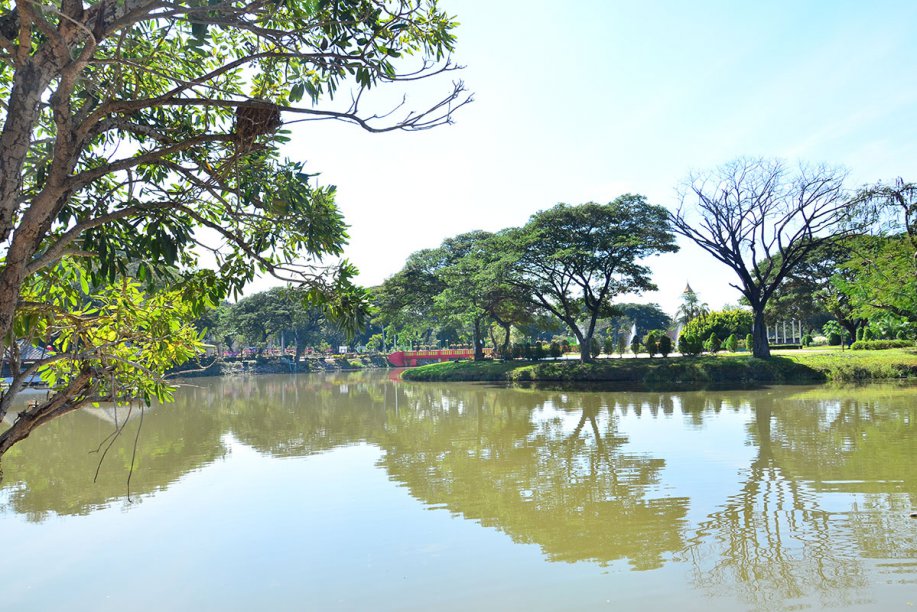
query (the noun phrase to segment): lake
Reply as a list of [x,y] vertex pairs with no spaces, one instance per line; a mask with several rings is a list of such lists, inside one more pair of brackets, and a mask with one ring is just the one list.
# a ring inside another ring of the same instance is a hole
[[564,391],[479,385],[399,382],[392,372],[195,379],[177,392],[175,404],[150,407],[97,407],[69,415],[40,429],[3,458],[0,488],[0,536],[7,558],[0,578],[1,608],[12,610],[469,610],[563,610],[910,609],[917,604],[917,520],[908,516],[917,509],[917,387],[888,384],[862,387],[775,387],[757,390],[676,392]]

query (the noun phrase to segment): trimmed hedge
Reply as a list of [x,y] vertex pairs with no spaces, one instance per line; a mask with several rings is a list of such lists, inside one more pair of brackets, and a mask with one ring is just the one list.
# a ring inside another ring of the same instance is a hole
[[851,345],[851,349],[856,350],[881,350],[897,348],[909,348],[914,346],[914,342],[906,340],[860,340],[855,342]]
[[772,350],[794,350],[803,349],[802,345],[796,344],[770,344],[769,347]]
[[745,355],[662,359],[631,358],[627,359],[600,359],[593,363],[565,360],[553,362],[445,362],[407,370],[401,375],[404,380],[421,381],[598,382],[630,386],[634,388],[675,389],[681,385],[706,384],[736,388],[751,384],[808,384],[827,381],[848,382],[901,378],[917,379],[917,352],[898,349],[886,352],[820,351],[805,352],[761,360]]

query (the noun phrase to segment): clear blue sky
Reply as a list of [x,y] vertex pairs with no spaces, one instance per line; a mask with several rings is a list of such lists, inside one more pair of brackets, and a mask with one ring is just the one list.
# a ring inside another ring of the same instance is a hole
[[[530,214],[560,202],[608,201],[625,192],[643,193],[654,203],[675,207],[675,186],[692,170],[707,169],[744,154],[844,165],[851,173],[851,186],[901,176],[915,180],[917,153],[917,1],[743,2],[569,2],[441,0],[441,6],[461,22],[455,59],[468,67],[460,74],[476,101],[456,114],[454,125],[420,133],[367,134],[355,127],[332,123],[296,125],[289,153],[322,173],[321,182],[339,185],[338,201],[352,230],[348,257],[361,269],[360,283],[373,286],[397,271],[411,252],[437,245],[446,237],[474,229],[496,230],[523,224]],[[684,243],[682,252],[649,260],[659,289],[635,301],[654,301],[673,312],[686,280],[713,309],[738,299],[729,270],[693,246]],[[448,88],[448,80],[405,88],[409,103],[419,107]]]

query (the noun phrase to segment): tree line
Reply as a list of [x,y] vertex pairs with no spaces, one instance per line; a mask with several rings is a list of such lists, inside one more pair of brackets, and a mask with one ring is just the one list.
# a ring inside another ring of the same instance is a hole
[[606,204],[589,203],[576,206],[561,204],[533,215],[524,226],[494,233],[475,231],[447,239],[438,247],[411,254],[404,267],[373,292],[380,322],[387,325],[467,330],[477,359],[483,358],[483,346],[488,331],[498,330],[496,348],[502,354],[508,353],[512,327],[523,328],[545,317],[561,322],[577,341],[582,361],[591,361],[590,347],[599,321],[616,313],[610,308],[614,297],[655,288],[644,260],[653,255],[678,250],[665,208],[649,204],[643,196],[626,194]]
[[[392,331],[428,342],[458,337],[470,340],[478,360],[488,336],[497,354],[509,356],[512,333],[527,341],[559,328],[576,340],[582,361],[591,361],[605,343],[596,339],[596,332],[628,320],[617,298],[656,289],[645,261],[653,255],[678,251],[675,235],[686,236],[734,272],[733,282],[749,312],[730,331],[686,329],[687,337],[678,339],[678,349],[687,354],[719,349],[722,343],[746,345],[756,358],[770,357],[766,326],[780,320],[801,319],[813,330],[831,319],[854,335],[895,336],[912,340],[917,329],[917,186],[900,181],[852,190],[845,187],[846,172],[837,168],[801,164],[794,168],[781,161],[743,158],[690,178],[681,186],[679,206],[674,212],[649,204],[643,195],[626,194],[606,204],[561,205],[533,214],[525,225],[492,233],[476,231],[449,238],[436,248],[411,254],[403,268],[372,291],[378,322]],[[677,316],[684,323],[705,316],[707,308],[688,292]],[[612,348],[622,331],[604,335]],[[639,342],[644,329],[629,334]]]
[[[592,339],[621,296],[654,289],[645,258],[676,250],[675,234],[689,237],[731,268],[754,314],[753,352],[766,358],[765,312],[781,290],[819,249],[838,248],[839,279],[831,286],[851,304],[853,319],[880,313],[915,323],[915,186],[901,182],[848,193],[842,172],[821,166],[791,170],[778,161],[742,159],[687,181],[676,214],[629,194],[607,204],[561,205],[534,215],[524,226],[490,234],[471,232],[416,255],[372,296],[353,281],[357,270],[342,257],[349,235],[332,185],[318,186],[305,162],[280,155],[292,122],[339,120],[371,132],[423,130],[452,122],[454,112],[472,100],[459,79],[446,86],[441,96],[414,106],[399,102],[387,111],[372,94],[453,72],[456,20],[431,0],[378,3],[361,0],[176,2],[166,7],[154,0],[85,3],[63,0],[37,11],[32,3],[12,2],[0,9],[0,284],[0,351],[11,379],[0,392],[0,420],[8,416],[26,382],[38,375],[51,386],[46,397],[20,410],[12,425],[0,433],[0,456],[42,424],[91,403],[167,400],[172,392],[164,373],[203,348],[196,321],[264,273],[301,289],[302,297],[347,334],[365,329],[375,307],[378,320],[402,335],[424,316],[471,339],[480,357],[483,337],[493,334],[505,348],[514,330],[558,321],[576,338],[582,359],[590,360]],[[36,360],[22,359],[29,346],[45,347]]]

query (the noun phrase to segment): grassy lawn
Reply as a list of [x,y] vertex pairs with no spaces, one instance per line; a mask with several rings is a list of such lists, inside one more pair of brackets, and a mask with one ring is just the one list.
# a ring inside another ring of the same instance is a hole
[[913,349],[892,349],[880,351],[854,351],[828,350],[799,350],[777,351],[770,360],[761,360],[739,353],[711,356],[692,357],[600,359],[593,363],[584,364],[573,360],[530,362],[521,361],[501,362],[452,362],[429,365],[405,371],[402,375],[404,379],[416,381],[529,381],[562,382],[603,382],[651,386],[656,388],[686,384],[744,385],[767,383],[784,383],[843,382],[903,378],[917,378],[917,352]]

